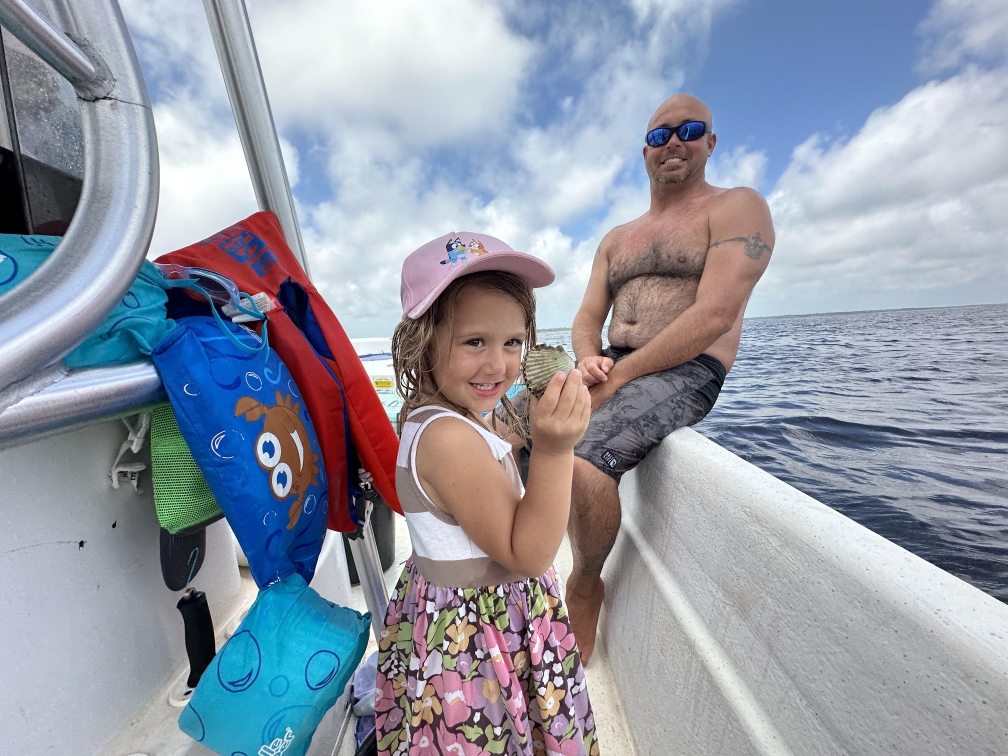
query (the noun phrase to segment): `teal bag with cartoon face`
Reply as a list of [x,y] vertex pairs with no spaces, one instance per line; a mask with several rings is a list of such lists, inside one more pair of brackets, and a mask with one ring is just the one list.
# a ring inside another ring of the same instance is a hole
[[[154,347],[176,326],[167,316],[167,298],[162,277],[152,263],[145,261],[137,277],[124,296],[96,330],[62,360],[68,369],[78,369],[128,363],[149,357]],[[11,290],[35,271],[44,263],[61,240],[58,236],[0,234],[0,295]]]

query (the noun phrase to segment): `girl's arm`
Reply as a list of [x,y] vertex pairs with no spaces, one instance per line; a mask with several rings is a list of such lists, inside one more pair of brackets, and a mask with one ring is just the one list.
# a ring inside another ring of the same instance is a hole
[[554,376],[542,398],[532,410],[530,424],[533,446],[525,495],[520,497],[509,477],[478,432],[467,423],[452,417],[434,420],[420,437],[417,450],[417,472],[425,492],[437,506],[454,517],[473,541],[492,558],[515,573],[530,577],[538,577],[552,564],[565,532],[569,515],[573,462],[573,447],[586,430],[591,407],[590,396],[577,369],[565,377],[561,372]]

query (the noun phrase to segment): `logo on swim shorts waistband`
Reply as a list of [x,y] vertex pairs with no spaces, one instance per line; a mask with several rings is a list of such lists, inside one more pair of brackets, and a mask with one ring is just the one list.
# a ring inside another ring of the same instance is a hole
[[603,461],[605,461],[612,470],[617,464],[617,459],[613,453],[606,449],[602,456]]

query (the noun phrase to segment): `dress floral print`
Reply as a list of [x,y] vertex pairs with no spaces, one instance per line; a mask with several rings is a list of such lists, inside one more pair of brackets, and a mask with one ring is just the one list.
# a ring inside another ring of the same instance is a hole
[[454,589],[439,587],[426,581],[410,559],[391,599],[379,647],[376,705],[378,749],[380,756],[488,756],[496,753],[511,756],[599,756],[599,748],[583,668],[552,568],[539,578],[488,587]]

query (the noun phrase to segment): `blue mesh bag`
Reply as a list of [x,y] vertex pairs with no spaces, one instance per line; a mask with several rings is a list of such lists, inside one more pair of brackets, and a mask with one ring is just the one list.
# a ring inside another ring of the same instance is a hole
[[224,756],[272,754],[303,756],[309,748],[313,734],[327,710],[334,705],[363,656],[370,629],[370,617],[326,601],[307,585],[300,575],[295,574],[262,591],[237,630],[215,656],[179,718],[179,728],[206,747]]
[[152,353],[181,432],[214,497],[226,517],[245,554],[254,580],[261,589],[296,573],[310,583],[326,531],[328,508],[328,488],[316,433],[293,378],[277,354],[255,332],[220,318],[196,316],[179,319],[177,326]]

